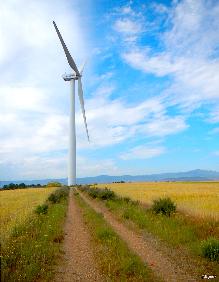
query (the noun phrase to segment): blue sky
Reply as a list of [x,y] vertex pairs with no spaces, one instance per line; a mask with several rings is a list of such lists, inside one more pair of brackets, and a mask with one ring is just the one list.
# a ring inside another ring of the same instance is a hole
[[77,176],[82,177],[103,174],[115,175],[128,174],[144,174],[177,171],[184,171],[199,168],[219,171],[219,15],[219,2],[205,0],[159,1],[57,0],[39,1],[9,0],[0,3],[0,129],[0,180],[54,178],[67,177],[67,171],[69,92],[69,85],[61,79],[61,75],[70,70],[51,21],[55,20],[76,63],[80,65],[87,59],[83,80],[85,105],[91,142],[87,143],[85,130],[77,96],[76,101],[77,142]]

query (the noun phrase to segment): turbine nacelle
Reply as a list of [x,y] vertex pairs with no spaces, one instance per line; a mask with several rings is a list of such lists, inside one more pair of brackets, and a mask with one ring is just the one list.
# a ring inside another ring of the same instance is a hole
[[68,74],[64,73],[66,74],[62,75],[62,77],[64,80],[65,81],[77,80],[83,76],[81,75],[79,76],[75,74]]

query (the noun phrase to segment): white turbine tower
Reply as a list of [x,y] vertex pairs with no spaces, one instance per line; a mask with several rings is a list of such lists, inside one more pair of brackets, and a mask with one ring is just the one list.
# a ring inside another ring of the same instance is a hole
[[68,62],[73,71],[73,73],[69,75],[64,75],[63,78],[65,81],[69,81],[71,85],[70,98],[70,123],[69,128],[70,126],[69,143],[69,152],[68,175],[68,185],[70,186],[76,184],[76,141],[75,120],[75,82],[77,79],[78,83],[78,94],[80,102],[82,112],[85,126],[88,140],[89,142],[89,137],[86,119],[84,104],[82,84],[81,80],[83,69],[83,67],[79,73],[79,71],[71,55],[68,50],[55,22],[53,20],[53,24],[57,33],[65,53]]

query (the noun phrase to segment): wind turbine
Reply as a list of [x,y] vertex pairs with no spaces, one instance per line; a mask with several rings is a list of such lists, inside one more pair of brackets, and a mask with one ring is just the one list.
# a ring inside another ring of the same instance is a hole
[[78,83],[78,94],[82,112],[88,141],[89,141],[89,136],[85,112],[83,94],[82,82],[81,80],[84,66],[80,71],[79,71],[70,53],[67,48],[65,43],[61,35],[55,22],[53,20],[53,24],[63,48],[68,62],[73,71],[73,73],[68,75],[63,75],[63,79],[70,82],[70,112],[69,145],[69,152],[68,175],[68,184],[69,186],[77,184],[76,183],[76,142],[75,119],[75,82],[77,79]]

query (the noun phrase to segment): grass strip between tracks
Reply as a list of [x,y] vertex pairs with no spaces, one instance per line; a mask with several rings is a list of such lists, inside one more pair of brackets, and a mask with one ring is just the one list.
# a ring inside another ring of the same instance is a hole
[[[60,250],[60,243],[63,239],[63,224],[65,219],[67,208],[67,196],[61,199],[58,203],[53,203],[47,201],[48,207],[48,212],[45,214],[38,214],[33,212],[26,222],[14,228],[6,245],[2,246],[1,255],[2,260],[1,267],[1,279],[8,282],[13,281],[34,281],[38,280],[43,281],[50,281],[53,274],[53,267]],[[69,188],[61,188],[65,190]]]
[[76,191],[74,195],[79,206],[81,207],[85,221],[90,231],[92,237],[92,241],[94,245],[95,255],[98,264],[101,270],[106,277],[111,281],[155,281],[159,281],[154,276],[151,270],[143,263],[139,257],[131,252],[128,247],[126,243],[122,240],[105,220],[102,214],[95,211],[88,205],[84,201]]

